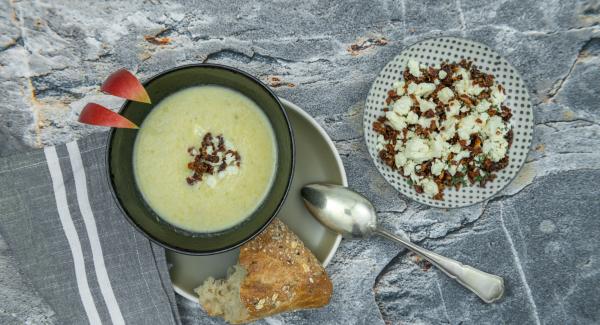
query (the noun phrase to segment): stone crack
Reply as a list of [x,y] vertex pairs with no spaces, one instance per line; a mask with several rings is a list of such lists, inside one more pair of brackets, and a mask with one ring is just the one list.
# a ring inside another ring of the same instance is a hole
[[538,313],[536,304],[532,295],[532,293],[528,283],[519,257],[512,238],[506,226],[503,215],[503,204],[504,203],[500,202],[500,218],[502,229],[504,232],[510,247],[519,275],[524,286],[527,297],[532,307],[532,315],[533,315],[537,325],[541,324]]
[[451,321],[448,312],[446,302],[444,298],[443,292],[439,282],[439,271],[436,275],[435,279],[435,283],[437,288],[439,292],[440,297],[445,315],[449,324]]
[[548,92],[548,100],[553,101],[554,96],[558,94],[562,88],[565,82],[571,75],[574,69],[577,64],[584,56],[588,47],[595,42],[599,40],[599,38],[591,38],[581,46],[576,57],[564,77],[560,78],[555,84]]
[[459,13],[459,19],[461,27],[461,33],[464,37],[466,33],[466,23],[463,10],[461,4],[461,0],[456,0],[456,7]]

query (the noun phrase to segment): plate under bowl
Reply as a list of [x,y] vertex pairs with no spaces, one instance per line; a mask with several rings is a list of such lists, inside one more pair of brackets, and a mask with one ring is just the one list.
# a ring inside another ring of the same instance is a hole
[[170,224],[161,219],[147,204],[136,184],[134,175],[133,152],[137,131],[129,129],[112,129],[108,142],[107,164],[109,179],[114,196],[127,219],[139,230],[150,239],[166,248],[187,254],[198,255],[214,254],[235,248],[252,238],[265,228],[280,209],[288,192],[293,176],[295,153],[293,134],[286,113],[278,99],[269,89],[257,79],[248,74],[234,68],[213,64],[199,64],[178,67],[156,75],[144,83],[153,104],[146,104],[128,101],[122,107],[120,113],[143,128],[143,120],[161,100],[180,90],[195,86],[206,85],[214,85],[223,86],[238,91],[252,100],[260,107],[267,117],[273,129],[277,144],[277,168],[272,186],[264,201],[249,217],[234,227],[215,233],[193,233]]
[[[294,179],[291,186],[290,192],[278,216],[296,234],[324,265],[328,264],[338,247],[342,236],[325,228],[305,209],[300,194],[301,187],[306,184],[316,182],[325,182],[347,186],[346,176],[342,162],[334,145],[325,132],[314,119],[297,106],[285,100],[281,100],[288,114],[295,133],[297,154]],[[239,255],[239,248],[225,253],[206,256],[190,256],[167,250],[167,259],[170,265],[170,273],[173,285],[176,292],[189,300],[197,302],[197,298],[193,290],[204,282],[207,277],[224,278],[228,268],[236,263]]]

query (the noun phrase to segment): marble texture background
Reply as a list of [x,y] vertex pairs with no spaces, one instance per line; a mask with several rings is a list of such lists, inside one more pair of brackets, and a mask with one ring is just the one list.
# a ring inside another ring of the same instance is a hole
[[[183,1],[179,3],[164,0],[95,2],[73,1],[0,1],[0,155],[66,142],[100,130],[75,122],[85,102],[95,101],[116,109],[122,101],[102,95],[97,89],[106,75],[124,66],[143,78],[169,67],[196,62],[217,62],[241,68],[263,79],[280,96],[291,100],[313,115],[332,137],[343,158],[350,185],[373,201],[386,227],[407,232],[413,240],[429,248],[504,277],[507,282],[507,295],[499,304],[487,305],[433,268],[429,269],[411,254],[384,240],[375,239],[365,242],[344,241],[328,270],[336,286],[332,303],[324,309],[282,315],[259,322],[263,324],[591,324],[600,322],[600,99],[600,1],[471,0],[439,1],[380,0],[368,1]],[[378,71],[403,48],[422,39],[441,35],[459,36],[483,42],[502,54],[521,72],[531,92],[535,118],[534,143],[526,164],[515,181],[496,198],[477,205],[451,211],[431,208],[410,201],[398,194],[377,172],[368,156],[362,135],[362,113],[367,92]],[[0,238],[0,324],[53,324],[54,314],[22,278],[5,243]],[[221,323],[207,317],[198,306],[179,298],[181,314],[185,324]]]

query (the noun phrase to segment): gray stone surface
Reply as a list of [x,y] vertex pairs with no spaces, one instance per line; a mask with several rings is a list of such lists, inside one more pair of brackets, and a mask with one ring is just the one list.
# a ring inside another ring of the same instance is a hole
[[[344,241],[329,269],[336,289],[332,303],[324,309],[277,316],[262,322],[272,324],[388,324],[409,323],[496,324],[500,323],[591,324],[600,322],[599,262],[600,198],[597,185],[600,179],[600,1],[455,0],[446,2],[393,0],[342,2],[252,1],[115,1],[111,3],[74,1],[0,1],[0,155],[68,141],[100,130],[74,122],[85,102],[96,101],[116,109],[122,101],[100,94],[97,87],[110,72],[124,66],[144,78],[168,67],[195,62],[216,62],[239,67],[270,83],[277,94],[296,103],[313,115],[332,137],[343,158],[351,186],[372,199],[386,227],[408,233],[414,241],[478,267],[503,275],[507,282],[507,296],[498,304],[486,305],[435,269],[429,269],[414,256],[383,240],[374,239],[366,243]],[[362,137],[362,113],[366,94],[379,69],[405,47],[426,37],[450,35],[472,38],[496,49],[521,72],[531,92],[536,124],[532,149],[526,164],[516,179],[496,199],[470,207],[451,211],[431,208],[406,200],[382,179],[370,161]],[[19,273],[7,247],[0,241],[0,323],[53,323],[53,312],[39,299]],[[221,323],[206,317],[198,306],[179,298],[180,311],[186,324]],[[168,45],[156,45],[143,39],[145,35],[169,38]],[[361,51],[349,52],[351,44],[360,45]]]

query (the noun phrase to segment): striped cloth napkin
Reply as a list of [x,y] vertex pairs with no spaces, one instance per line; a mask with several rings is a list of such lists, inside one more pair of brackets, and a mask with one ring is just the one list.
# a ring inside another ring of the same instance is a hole
[[52,307],[60,324],[180,324],[176,303],[169,276],[163,249],[155,245],[134,229],[124,218],[110,193],[105,166],[105,152],[107,133],[93,135],[79,141],[0,159],[0,232],[12,251],[23,275],[28,277],[40,296]]

